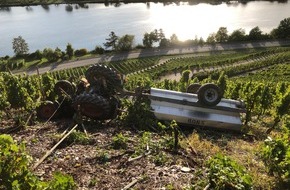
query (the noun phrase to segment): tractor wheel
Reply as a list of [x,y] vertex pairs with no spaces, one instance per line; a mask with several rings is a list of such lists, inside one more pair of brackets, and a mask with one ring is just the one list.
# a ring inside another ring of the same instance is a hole
[[104,120],[109,119],[110,113],[111,112],[110,105],[109,101],[101,96],[94,94],[89,94],[85,93],[78,96],[74,99],[73,104],[74,109],[78,111],[83,115],[89,118],[97,120]]
[[198,103],[199,101],[202,105],[209,106],[214,106],[218,104],[221,100],[222,96],[222,92],[220,88],[216,85],[211,83],[207,83],[209,84],[202,85],[199,89],[197,93],[198,95]]
[[187,87],[187,88],[186,92],[189,93],[196,94],[199,89],[201,86],[201,84],[195,83],[190,85]]
[[57,117],[57,113],[56,112],[59,106],[58,102],[46,101],[44,102],[38,107],[36,111],[37,113],[37,117],[44,120],[47,120],[53,116],[54,118]]
[[61,118],[72,118],[75,113],[75,109],[72,106],[72,100],[70,99],[65,99],[61,101],[63,102],[62,103],[59,110],[58,111],[59,114],[57,115],[60,115]]
[[114,93],[117,90],[119,90],[123,88],[121,78],[116,71],[109,67],[105,65],[97,64],[94,65],[88,68],[85,74],[86,78],[92,87],[93,86],[101,82],[105,82],[108,89],[110,93]]
[[75,86],[73,84],[66,80],[62,80],[58,81],[55,85],[54,90],[56,94],[60,97],[66,97],[66,95],[73,96],[76,90]]

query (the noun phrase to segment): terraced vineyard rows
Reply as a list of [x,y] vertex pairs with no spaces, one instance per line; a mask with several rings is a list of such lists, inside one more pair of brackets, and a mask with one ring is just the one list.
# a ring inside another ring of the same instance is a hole
[[[214,55],[209,56],[191,57],[187,57],[173,58],[169,60],[164,64],[158,66],[150,70],[143,73],[149,74],[153,79],[158,79],[160,76],[172,73],[181,73],[182,71],[187,69],[198,72],[207,70],[215,70],[219,68],[223,68],[233,66],[248,64],[270,59],[274,55],[288,51],[288,49],[281,48],[281,49],[272,50],[249,54],[247,53],[239,53],[227,55],[228,54]],[[252,64],[252,66],[256,64]]]
[[[251,53],[245,52],[225,54],[199,55],[192,55],[168,57],[157,57],[137,59],[133,59],[122,61],[110,62],[104,63],[121,74],[126,75],[143,74],[151,76],[152,79],[157,79],[163,75],[176,74],[188,69],[200,77],[205,77],[211,74],[218,73],[219,70],[226,69],[229,75],[233,75],[237,74],[237,67],[240,72],[247,72],[253,69],[262,68],[269,65],[278,63],[280,62],[275,62],[279,57],[284,57],[282,62],[288,59],[285,57],[289,51],[287,48],[280,48]],[[57,80],[68,78],[72,81],[76,81],[83,77],[85,72],[89,66],[84,66],[82,67],[72,68],[65,70],[51,72],[52,76]]]
[[248,81],[262,81],[268,83],[270,81],[274,83],[275,83],[283,81],[290,81],[290,63],[289,61],[282,64],[279,64],[264,68],[260,70],[252,72],[247,73],[241,76],[235,77],[234,78],[239,80]]
[[[114,69],[119,73],[125,75],[139,71],[145,69],[152,67],[153,67],[159,63],[160,58],[158,57],[153,57],[151,58],[133,59],[122,61],[107,62],[105,64]],[[66,79],[67,79],[73,82],[77,82],[80,78],[85,76],[85,72],[88,68],[90,66],[81,66],[83,67],[71,68],[68,69],[50,72],[52,77],[57,80]]]
[[108,64],[109,67],[113,68],[119,72],[125,75],[141,70],[151,67],[158,64],[159,60],[159,57],[154,57],[150,58],[134,59],[122,61],[110,62]]

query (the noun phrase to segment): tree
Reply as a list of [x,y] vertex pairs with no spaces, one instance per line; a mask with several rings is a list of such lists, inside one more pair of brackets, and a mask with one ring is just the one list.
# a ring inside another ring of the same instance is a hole
[[160,32],[159,33],[157,29],[155,29],[155,30],[149,33],[145,33],[143,39],[143,44],[146,48],[150,48],[152,47],[154,42],[159,42],[161,38],[165,37],[164,36],[163,32],[160,28]]
[[164,47],[169,47],[170,45],[170,40],[169,40],[165,38],[164,38],[160,40],[159,47],[166,48]]
[[43,56],[43,54],[40,50],[36,50],[35,53],[35,58],[39,60],[41,60]]
[[127,51],[132,49],[134,42],[134,35],[129,35],[127,34],[119,38],[117,45],[116,50],[121,51]]
[[205,43],[204,39],[201,37],[200,38],[198,42],[199,45],[203,46]]
[[215,36],[215,38],[217,42],[222,42],[220,43],[224,42],[227,42],[228,40],[228,32],[226,27],[220,27]]
[[153,42],[150,37],[150,34],[146,32],[144,35],[143,40],[143,44],[145,47],[146,48],[151,48],[153,44]]
[[69,43],[68,42],[66,49],[66,53],[68,56],[70,60],[74,55],[74,49],[73,49],[71,44]]
[[103,47],[102,49],[102,47],[97,45],[94,50],[95,53],[98,54],[103,54],[105,51]]
[[112,50],[115,50],[117,46],[117,43],[119,38],[112,30],[110,34],[109,33],[109,38],[106,39],[107,42],[102,45],[104,45],[106,49],[112,48]]
[[240,28],[241,29],[234,30],[230,36],[228,37],[228,41],[233,41],[235,42],[240,41],[244,41],[246,39],[245,30]]
[[248,37],[249,40],[261,40],[263,37],[262,32],[258,26],[254,27],[254,28],[250,30]]
[[75,54],[74,52],[75,56],[77,56],[78,57],[86,55],[88,53],[87,49],[83,48],[81,49],[79,49],[75,50]]
[[[154,42],[158,42],[160,40],[159,36],[160,36],[157,29],[155,29],[155,30],[149,33],[146,32],[144,35],[143,41],[143,45],[147,48],[151,48],[152,47]],[[162,33],[161,37],[163,35]]]
[[281,21],[280,22],[280,23],[277,29],[275,30],[274,30],[275,32],[274,33],[275,37],[283,39],[289,39],[290,37],[290,17],[288,18],[286,18]]
[[211,33],[207,38],[206,42],[210,44],[214,44],[216,41],[215,36],[216,34],[215,33]]
[[29,50],[28,45],[22,37],[23,36],[19,36],[16,38],[14,38],[12,44],[13,44],[13,48],[14,52],[16,55],[17,56],[19,56],[27,54]]
[[61,58],[62,58],[62,53],[61,49],[57,47],[54,52],[54,58],[56,61]]
[[45,48],[43,51],[43,57],[45,58],[50,62],[57,60],[56,59],[54,50],[50,48]]
[[179,40],[177,35],[176,34],[172,34],[170,37],[170,40],[171,44],[176,45],[179,43]]
[[161,40],[165,38],[165,33],[164,35],[163,29],[159,29],[158,37],[160,41]]

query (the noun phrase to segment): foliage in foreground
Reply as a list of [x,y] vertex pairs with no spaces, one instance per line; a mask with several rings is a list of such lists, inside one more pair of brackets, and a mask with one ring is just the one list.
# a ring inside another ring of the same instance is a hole
[[72,177],[71,176],[62,174],[57,172],[53,175],[53,179],[47,183],[42,181],[30,171],[29,166],[32,160],[32,159],[25,151],[25,146],[23,142],[19,145],[13,141],[12,137],[8,135],[0,135],[0,189],[5,189],[9,190],[11,189],[16,190],[20,190],[24,189],[28,190],[33,189],[37,190],[41,190],[45,189],[50,190],[56,189],[63,190],[75,189],[76,185]]
[[214,187],[214,189],[222,190],[229,189],[251,189],[252,187],[252,177],[246,172],[245,168],[240,165],[233,160],[221,154],[217,154],[216,156],[212,158],[208,161],[207,165],[209,169],[209,179],[211,187]]
[[273,139],[270,137],[267,138],[264,143],[261,154],[263,160],[269,171],[269,173],[273,175],[279,179],[284,184],[289,186],[290,184],[290,118],[289,116],[284,118],[283,131],[284,129],[284,135],[275,139]]

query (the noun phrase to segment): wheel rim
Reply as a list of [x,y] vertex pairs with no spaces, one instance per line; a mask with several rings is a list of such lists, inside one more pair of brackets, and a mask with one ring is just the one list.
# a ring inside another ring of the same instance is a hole
[[207,89],[205,92],[205,97],[204,97],[206,101],[211,102],[215,102],[218,98],[218,92],[214,89]]
[[72,95],[74,91],[74,88],[72,84],[68,81],[58,81],[55,86],[55,90],[58,96],[61,97],[65,96],[66,94],[68,95]]
[[46,105],[42,105],[38,113],[38,115],[42,118],[47,119],[51,117],[55,112],[56,110],[56,106],[52,104],[48,104]]

